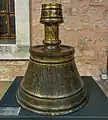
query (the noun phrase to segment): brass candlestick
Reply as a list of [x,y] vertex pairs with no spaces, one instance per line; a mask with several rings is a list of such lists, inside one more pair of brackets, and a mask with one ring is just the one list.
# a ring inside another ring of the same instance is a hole
[[30,61],[27,70],[19,88],[17,93],[17,97],[16,97],[18,102],[21,106],[34,112],[36,112],[45,115],[56,115],[65,114],[71,112],[73,112],[81,108],[86,104],[87,100],[87,92],[84,85],[83,81],[78,73],[74,59],[74,48],[70,46],[62,45],[60,45],[61,41],[60,39],[59,41],[59,24],[63,22],[62,9],[62,5],[60,4],[43,4],[42,6],[42,10],[40,22],[45,25],[45,38],[43,41],[43,45],[34,46],[30,48]]

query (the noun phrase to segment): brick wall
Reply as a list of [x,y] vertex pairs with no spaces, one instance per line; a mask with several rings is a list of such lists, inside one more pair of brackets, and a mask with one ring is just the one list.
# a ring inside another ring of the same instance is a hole
[[[71,45],[76,48],[76,52],[75,54],[76,58],[76,62],[80,75],[91,75],[94,77],[99,78],[100,73],[102,69],[106,68],[107,57],[108,39],[108,0],[30,0],[31,2],[31,24],[32,32],[31,30],[32,45],[39,44],[41,44],[43,39],[44,39],[44,27],[43,25],[39,23],[40,18],[40,14],[41,4],[45,3],[54,2],[61,3],[63,6],[64,23],[60,26],[60,40],[61,38],[63,44]],[[0,79],[3,80],[8,78],[11,79],[16,76],[19,75],[24,75],[24,73],[27,67],[28,62],[20,61],[7,61],[2,61],[0,64],[1,68],[0,69]]]
[[84,69],[89,71],[89,73],[93,74],[97,72],[99,72],[97,74],[104,68],[106,68],[106,58],[108,45],[108,1],[106,0],[31,0],[31,9],[32,25],[31,23],[32,29],[32,44],[34,45],[36,44],[40,44],[44,38],[44,26],[39,23],[40,17],[40,12],[41,14],[40,8],[41,10],[41,4],[46,3],[50,3],[54,2],[54,1],[63,5],[63,8],[64,22],[60,27],[60,40],[61,38],[63,44],[71,45],[75,47],[76,49],[76,54],[75,52],[76,60],[79,69]]

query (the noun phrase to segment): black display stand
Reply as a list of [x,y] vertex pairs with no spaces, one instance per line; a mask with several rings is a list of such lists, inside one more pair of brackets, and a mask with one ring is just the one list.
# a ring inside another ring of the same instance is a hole
[[[65,115],[59,116],[43,116],[21,108],[19,114],[17,115],[0,115],[0,120],[50,120],[48,119],[57,120],[92,120],[97,120],[97,119],[101,120],[106,119],[108,120],[108,100],[104,93],[102,91],[98,86],[91,76],[83,76],[82,78],[84,81],[86,87],[87,87],[89,98],[89,100],[86,106],[79,110],[79,111]],[[17,102],[16,99],[16,93],[21,81],[23,77],[21,75],[20,77],[16,77],[16,78],[0,102],[0,108],[7,108],[11,107],[16,108],[20,107]]]

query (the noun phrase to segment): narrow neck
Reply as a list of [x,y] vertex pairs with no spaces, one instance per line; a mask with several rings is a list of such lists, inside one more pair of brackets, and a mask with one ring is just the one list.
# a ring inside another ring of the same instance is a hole
[[57,24],[45,24],[45,38],[46,42],[48,40],[58,40],[59,38],[59,25]]
[[44,46],[44,50],[52,50],[57,51],[59,49],[59,45],[61,42],[61,40],[59,40],[59,24],[58,23],[54,24],[55,23],[51,24],[45,24],[45,39],[43,40]]

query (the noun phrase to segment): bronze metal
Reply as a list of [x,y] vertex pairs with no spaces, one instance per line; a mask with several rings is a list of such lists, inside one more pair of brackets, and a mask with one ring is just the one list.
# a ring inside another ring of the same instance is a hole
[[19,104],[23,107],[34,112],[36,112],[45,115],[57,115],[66,114],[70,112],[73,112],[83,107],[87,102],[87,91],[81,78],[78,72],[74,59],[74,53],[75,51],[73,47],[64,45],[60,45],[61,41],[60,39],[59,41],[59,24],[63,22],[62,8],[62,4],[43,4],[42,6],[42,10],[40,22],[45,25],[45,38],[43,41],[43,45],[32,46],[30,49],[30,60],[24,77],[18,90],[16,97]]

